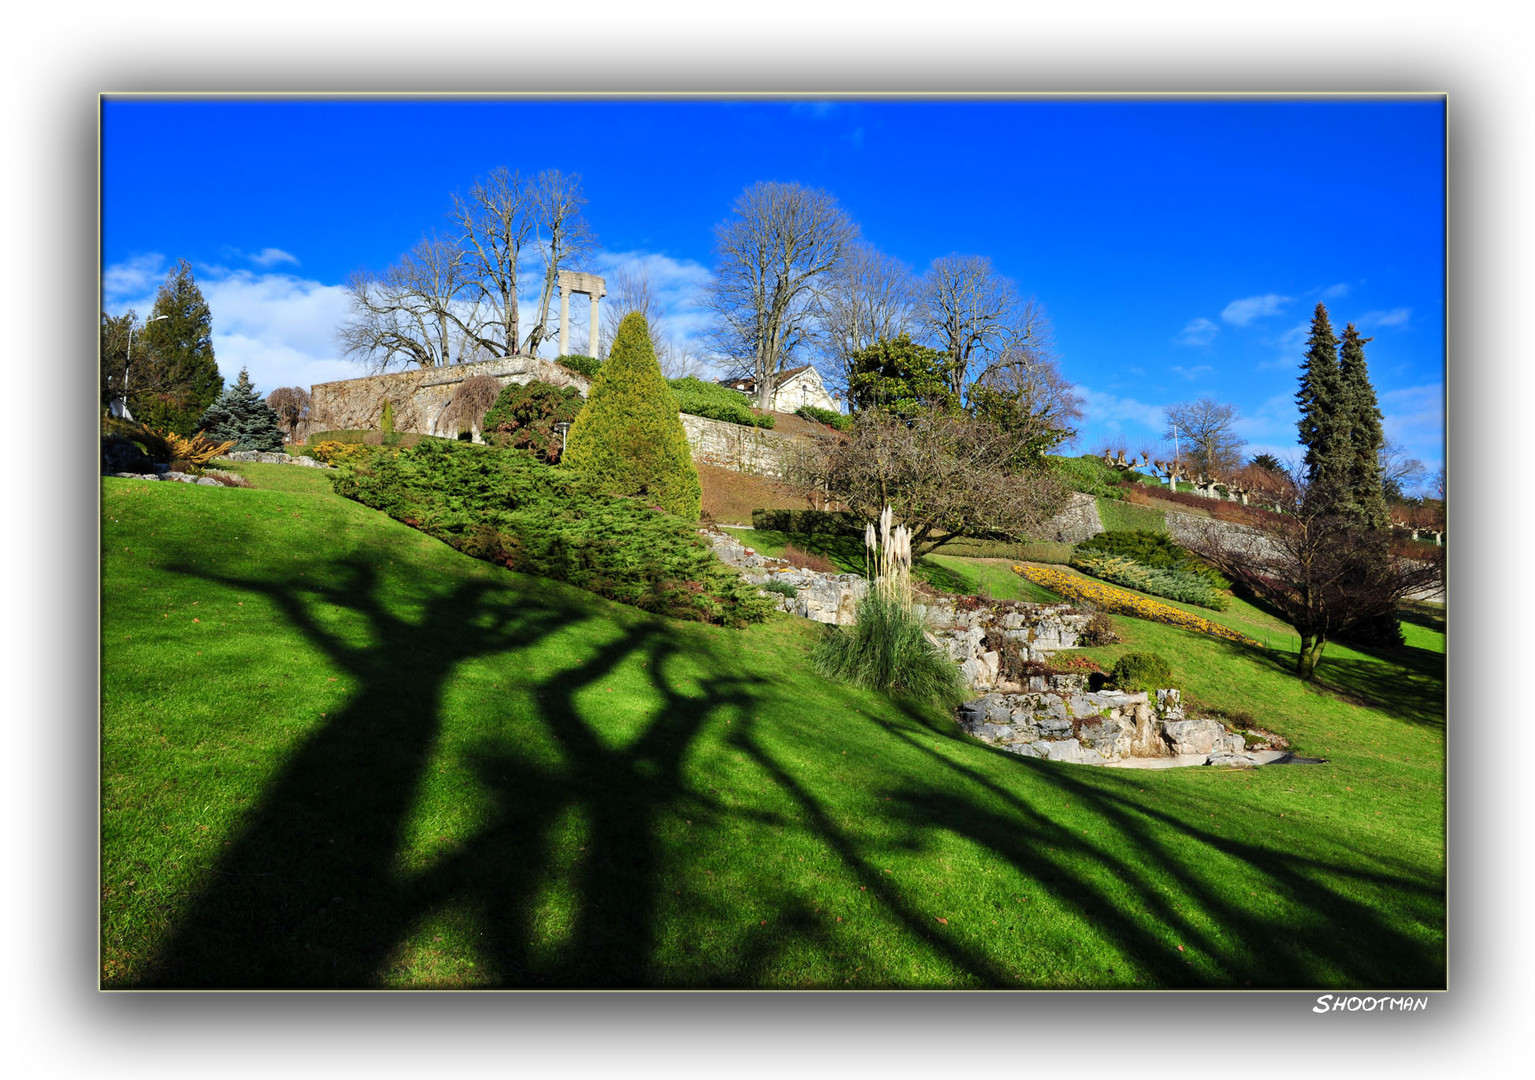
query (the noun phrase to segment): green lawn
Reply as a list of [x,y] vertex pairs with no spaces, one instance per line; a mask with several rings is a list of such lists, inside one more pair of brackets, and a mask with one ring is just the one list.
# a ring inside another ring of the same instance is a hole
[[[1250,712],[1331,764],[1246,770],[1099,770],[1015,758],[963,737],[948,714],[817,680],[804,658],[822,628],[783,615],[744,632],[663,620],[561,585],[478,563],[380,514],[331,495],[325,471],[249,464],[254,490],[102,479],[101,983],[106,987],[1230,987],[1423,988],[1444,986],[1443,657],[1422,640],[1400,657],[1330,648],[1320,672],[1339,693],[1299,686],[1277,656],[1135,620],[1117,619],[1128,641],[1090,654],[1151,647],[1164,654],[1189,692],[1212,706]],[[1011,571],[938,558],[938,568],[1000,584]],[[1264,613],[1235,604],[1222,618],[1263,622]]]

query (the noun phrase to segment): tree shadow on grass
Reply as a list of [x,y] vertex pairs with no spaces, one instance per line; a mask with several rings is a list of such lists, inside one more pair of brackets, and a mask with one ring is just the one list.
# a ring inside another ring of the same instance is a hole
[[[1388,987],[1443,986],[1445,958],[1354,895],[1362,886],[1391,895],[1423,925],[1443,924],[1443,885],[1404,872],[1371,871],[1305,854],[1281,845],[1234,839],[1184,814],[1159,809],[1130,795],[1137,778],[1097,774],[1086,767],[1011,760],[1047,791],[1106,820],[1118,843],[1082,833],[1038,810],[1037,802],[927,748],[907,733],[898,735],[944,770],[964,776],[1013,812],[982,810],[978,800],[913,788],[894,802],[908,809],[913,825],[947,829],[976,841],[1046,888],[1151,977],[1152,985],[1294,988],[1329,986]],[[1262,903],[1234,903],[1229,886],[1220,880],[1234,862],[1263,880],[1265,888],[1295,913],[1288,922],[1258,913]],[[1196,925],[1170,896],[1191,898],[1203,925]],[[1082,873],[1082,860],[1093,866],[1095,880]],[[1197,950],[1203,966],[1197,969],[1187,950]],[[1131,908],[1122,893],[1128,888],[1138,900]],[[1133,858],[1114,853],[1110,846],[1134,852]],[[1200,855],[1192,859],[1186,852],[1192,841]]]
[[[1157,809],[1131,794],[1136,777],[1084,775],[1084,768],[1025,761],[992,749],[1029,782],[1009,785],[925,746],[935,732],[923,711],[908,707],[903,721],[882,721],[881,727],[928,760],[933,781],[911,780],[893,792],[888,812],[905,823],[905,845],[920,853],[923,837],[952,833],[981,847],[1083,921],[1140,975],[1132,983],[1126,970],[1072,973],[1085,986],[1294,988],[1327,986],[1420,987],[1443,985],[1443,960],[1414,935],[1353,895],[1360,887],[1391,894],[1424,925],[1442,924],[1442,883],[1425,882],[1409,872],[1369,870],[1250,840],[1235,840],[1195,821],[1192,814]],[[911,945],[959,973],[960,981],[991,987],[1057,986],[1060,972],[1012,970],[1004,951],[974,945],[975,938],[936,926],[930,905],[883,874],[876,851],[836,824],[828,808],[781,763],[747,724],[735,739],[796,800],[815,831],[904,930]],[[1238,903],[1223,878],[1238,865],[1292,913],[1287,919],[1262,912],[1264,902]],[[1043,807],[1070,804],[1106,823],[1112,836],[1084,834]],[[1014,896],[998,894],[999,918],[1018,919]]]
[[[559,603],[561,591],[475,579],[428,599],[418,619],[402,618],[385,605],[376,571],[361,561],[337,566],[335,586],[296,586],[286,582],[230,580],[183,568],[182,572],[265,595],[308,640],[360,687],[356,695],[297,746],[230,841],[200,894],[190,900],[138,986],[157,988],[363,988],[385,985],[392,958],[422,920],[446,907],[472,913],[483,979],[504,986],[639,986],[647,984],[660,860],[654,826],[667,807],[687,798],[680,764],[707,718],[750,697],[747,679],[716,679],[698,696],[683,695],[668,680],[676,649],[674,628],[661,619],[639,618],[589,662],[551,675],[537,684],[537,719],[558,742],[564,760],[540,760],[501,740],[473,747],[468,764],[492,808],[465,841],[418,872],[400,867],[408,826],[444,726],[443,688],[457,665],[472,658],[520,652],[584,616]],[[611,747],[575,699],[633,653],[644,653],[661,703],[633,741]],[[534,956],[529,946],[537,892],[557,864],[574,867],[574,926],[555,954]],[[553,850],[556,823],[575,812],[589,824],[588,852],[578,858]],[[321,605],[333,605],[365,619],[368,633],[341,637],[316,618]]]

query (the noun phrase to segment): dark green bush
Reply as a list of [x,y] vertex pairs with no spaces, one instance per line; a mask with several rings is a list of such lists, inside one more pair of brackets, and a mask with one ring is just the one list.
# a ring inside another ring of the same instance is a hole
[[797,536],[828,535],[855,535],[862,536],[867,522],[862,516],[846,511],[839,511],[768,509],[757,509],[752,512],[752,524],[755,529],[780,532]]
[[1152,692],[1157,689],[1172,688],[1170,668],[1165,660],[1154,652],[1132,652],[1118,658],[1109,674],[1109,683],[1123,690]]
[[761,587],[767,591],[792,599],[797,596],[797,588],[789,582],[778,580],[769,580]]
[[577,390],[534,380],[526,385],[510,384],[503,388],[481,422],[482,437],[489,445],[526,450],[548,463],[557,463],[561,455],[562,441],[555,425],[574,422],[583,407],[584,399]]
[[796,410],[794,414],[805,419],[827,425],[839,430],[846,430],[851,426],[852,420],[850,416],[831,410],[805,404]]
[[556,357],[555,362],[590,379],[595,379],[604,362],[594,357],[577,354],[569,354]]
[[915,698],[943,705],[956,704],[965,694],[964,683],[954,662],[927,638],[921,618],[899,604],[870,594],[858,604],[856,625],[848,627],[830,627],[813,651],[812,660],[819,675],[869,689],[904,692]]
[[578,474],[542,464],[526,453],[434,439],[400,451],[364,450],[361,461],[339,471],[332,484],[339,494],[386,513],[470,555],[522,572],[562,581],[641,609],[679,618],[736,626],[762,620],[773,605],[717,559],[688,522],[637,499],[606,496]]
[[776,422],[772,414],[759,412],[751,408],[747,398],[740,392],[718,384],[704,381],[693,377],[685,377],[669,381],[678,411],[690,414],[742,425],[772,428]]

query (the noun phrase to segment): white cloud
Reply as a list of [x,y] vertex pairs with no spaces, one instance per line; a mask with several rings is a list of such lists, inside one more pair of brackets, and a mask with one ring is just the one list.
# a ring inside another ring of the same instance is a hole
[[1163,410],[1165,406],[1149,404],[1133,399],[1095,390],[1085,385],[1079,385],[1075,388],[1084,400],[1086,416],[1091,424],[1108,426],[1113,431],[1121,431],[1123,424],[1128,423],[1160,432],[1165,425]]
[[1181,366],[1174,366],[1170,370],[1181,375],[1186,379],[1193,380],[1206,373],[1213,372],[1215,369],[1210,365],[1198,365],[1191,368],[1185,368]]
[[1350,288],[1349,284],[1345,283],[1338,283],[1322,289],[1320,295],[1323,300],[1332,300],[1342,298],[1348,295]]
[[268,247],[262,249],[258,254],[246,256],[253,262],[263,267],[269,267],[280,262],[290,262],[296,265],[300,262],[296,257],[289,253],[277,248]]
[[[147,253],[134,256],[124,262],[112,265],[104,270],[102,281],[103,298],[109,309],[124,310],[123,300],[131,297],[138,301],[147,293],[151,306],[159,283],[165,275],[166,258],[158,253]],[[147,315],[149,306],[134,305],[140,316]]]
[[1257,318],[1279,313],[1281,306],[1292,298],[1275,294],[1266,294],[1232,301],[1222,312],[1222,319],[1229,323],[1239,326],[1247,325]]
[[[232,383],[244,366],[262,395],[280,386],[303,386],[366,374],[364,366],[342,358],[334,336],[348,310],[345,288],[287,274],[201,266],[194,268],[198,286],[210,308],[214,354],[226,382]],[[103,288],[109,311],[121,311],[131,307],[143,317],[148,314],[166,267],[165,257],[154,253],[109,266],[103,271]]]
[[1362,329],[1377,329],[1406,326],[1411,316],[1411,308],[1401,307],[1385,311],[1371,311],[1366,313],[1357,320],[1357,326]]
[[1204,346],[1210,344],[1219,331],[1219,326],[1213,321],[1203,317],[1197,317],[1188,323],[1173,340],[1175,344],[1189,346]]

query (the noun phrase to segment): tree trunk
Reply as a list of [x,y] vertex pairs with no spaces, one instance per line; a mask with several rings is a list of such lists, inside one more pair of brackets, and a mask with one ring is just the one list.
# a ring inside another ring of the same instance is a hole
[[1315,669],[1321,659],[1325,645],[1325,638],[1321,635],[1301,634],[1299,651],[1296,671],[1301,679],[1308,681],[1313,678]]

